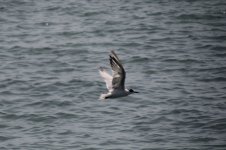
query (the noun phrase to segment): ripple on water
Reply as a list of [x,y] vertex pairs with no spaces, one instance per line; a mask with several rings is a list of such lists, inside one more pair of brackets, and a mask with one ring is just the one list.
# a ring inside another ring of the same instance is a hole
[[[1,1],[1,9],[0,60],[0,138],[1,144],[0,149],[77,149],[81,150],[90,149],[138,149],[145,150],[192,149],[196,150],[217,149],[222,150],[226,149],[225,140],[225,130],[226,122],[225,118],[226,96],[225,75],[226,71],[225,18],[225,2],[207,0],[203,1],[116,1],[106,1],[102,2],[92,1],[56,1]],[[98,100],[100,94],[106,91],[105,84],[99,76],[98,71],[98,66],[104,66],[109,68],[108,55],[110,50],[115,50],[121,59],[127,72],[126,85],[140,92],[126,97],[103,101]]]

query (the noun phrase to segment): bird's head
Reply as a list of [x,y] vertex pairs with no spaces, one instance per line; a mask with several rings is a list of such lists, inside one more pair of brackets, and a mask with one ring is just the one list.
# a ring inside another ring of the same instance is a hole
[[131,94],[136,93],[140,93],[133,90],[134,89],[129,89],[129,93]]

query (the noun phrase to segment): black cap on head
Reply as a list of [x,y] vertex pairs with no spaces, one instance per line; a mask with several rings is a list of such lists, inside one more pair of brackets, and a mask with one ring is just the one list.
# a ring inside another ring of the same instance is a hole
[[134,92],[134,90],[133,89],[129,89],[129,92]]
[[139,92],[132,90],[134,89],[129,89],[129,92],[132,93],[139,93]]

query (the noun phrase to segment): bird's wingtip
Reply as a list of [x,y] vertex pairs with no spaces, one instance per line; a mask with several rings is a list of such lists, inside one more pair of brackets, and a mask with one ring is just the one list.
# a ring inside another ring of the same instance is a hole
[[116,55],[116,54],[114,50],[111,50],[110,53],[110,55],[114,55],[112,56]]
[[109,51],[112,53],[114,53],[114,50]]

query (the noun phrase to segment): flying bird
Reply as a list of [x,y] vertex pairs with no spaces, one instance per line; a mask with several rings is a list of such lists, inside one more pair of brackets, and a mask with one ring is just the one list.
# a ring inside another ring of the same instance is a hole
[[101,94],[100,99],[104,99],[122,97],[127,96],[134,93],[140,93],[133,90],[134,89],[129,89],[129,90],[125,88],[125,83],[126,73],[123,67],[121,62],[118,57],[114,51],[111,51],[110,55],[109,56],[110,63],[112,70],[113,76],[112,76],[102,67],[99,68],[99,72],[101,76],[104,80],[106,84],[107,90],[108,88],[108,93],[104,94]]

